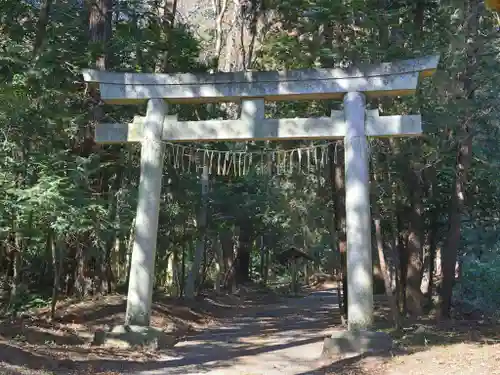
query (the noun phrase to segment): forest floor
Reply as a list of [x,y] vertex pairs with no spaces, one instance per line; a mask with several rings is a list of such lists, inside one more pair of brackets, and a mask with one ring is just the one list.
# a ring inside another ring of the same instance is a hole
[[[300,297],[290,297],[253,287],[242,288],[235,296],[208,294],[191,302],[156,297],[152,325],[175,331],[179,341],[173,348],[155,352],[95,347],[90,345],[94,330],[123,323],[125,307],[124,296],[116,295],[81,302],[63,301],[58,307],[56,321],[50,321],[48,309],[37,309],[14,320],[0,321],[0,375],[51,375],[74,374],[119,375],[123,374],[144,375],[196,375],[200,374],[221,375],[313,375],[328,374],[351,375],[426,375],[447,373],[445,375],[500,375],[500,327],[483,322],[453,321],[437,324],[430,321],[408,322],[402,332],[392,333],[398,347],[391,355],[384,357],[377,356],[339,360],[327,363],[318,359],[322,349],[323,338],[333,330],[340,329],[335,289],[331,285],[316,289],[307,289]],[[388,329],[387,310],[384,303],[379,303],[377,311],[377,324],[380,329]]]

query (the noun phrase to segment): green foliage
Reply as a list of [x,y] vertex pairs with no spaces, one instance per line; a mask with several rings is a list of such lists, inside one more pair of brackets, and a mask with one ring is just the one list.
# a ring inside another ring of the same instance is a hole
[[[0,68],[0,190],[0,249],[3,257],[13,249],[21,252],[21,270],[26,277],[30,288],[50,287],[52,266],[47,241],[49,229],[54,231],[58,241],[65,244],[57,250],[63,262],[60,269],[72,273],[76,247],[85,246],[85,258],[103,259],[110,240],[116,235],[120,238],[127,236],[135,211],[138,175],[137,148],[92,147],[88,153],[85,137],[89,130],[90,107],[88,101],[88,92],[81,83],[80,68],[92,66],[95,57],[102,52],[102,45],[89,42],[87,11],[80,4],[73,2],[53,2],[42,47],[39,56],[33,57],[33,44],[37,31],[35,26],[40,9],[31,3],[4,0],[1,4],[0,45],[2,49]],[[125,6],[121,11],[124,17],[113,24],[113,38],[108,47],[111,63],[116,70],[136,70],[147,71],[157,63],[167,47],[165,34],[159,26],[158,19],[149,13],[135,14],[135,20],[124,16],[131,10]],[[172,69],[200,70],[198,43],[184,24],[173,30],[169,56]],[[114,108],[105,108],[106,115],[117,121],[125,121],[142,109],[133,106],[114,114]],[[13,243],[14,233],[22,240]],[[136,54],[143,49],[141,60]],[[61,274],[61,281],[68,278]]]
[[461,279],[455,290],[455,298],[461,305],[460,310],[465,313],[471,313],[478,311],[492,317],[500,318],[500,258],[495,256],[487,260],[481,260],[472,256],[467,259],[463,263]]
[[[56,262],[61,268],[61,285],[81,276],[97,285],[103,263],[112,262],[117,284],[126,282],[131,229],[136,207],[139,172],[138,146],[97,146],[88,141],[92,133],[91,113],[94,105],[89,98],[89,88],[82,83],[80,70],[94,65],[97,56],[107,51],[110,70],[152,72],[163,70],[190,72],[206,70],[211,53],[200,48],[212,41],[201,41],[190,26],[177,21],[173,30],[167,31],[157,2],[132,1],[120,2],[113,10],[112,37],[106,44],[89,41],[87,10],[80,1],[54,1],[39,54],[32,55],[40,9],[36,3],[13,0],[0,1],[0,193],[0,255],[4,277],[12,278],[12,248],[21,253],[20,277],[32,288],[51,286],[53,269],[48,234],[54,232],[59,245]],[[368,101],[371,108],[380,108],[383,114],[423,113],[425,137],[394,142],[373,141],[371,150],[378,161],[373,170],[380,178],[378,199],[386,244],[393,242],[394,217],[411,209],[414,186],[407,179],[409,169],[420,172],[423,187],[422,200],[425,237],[437,225],[439,246],[446,238],[450,196],[456,174],[456,157],[465,122],[472,128],[474,157],[468,180],[462,254],[488,254],[493,262],[466,261],[458,295],[482,306],[497,307],[495,298],[480,295],[495,290],[498,251],[495,234],[500,210],[498,174],[500,155],[498,144],[500,40],[493,26],[493,14],[481,13],[479,31],[470,36],[466,30],[468,15],[464,2],[272,0],[265,3],[269,16],[252,63],[255,69],[287,69],[321,67],[344,67],[358,62],[385,61],[439,52],[441,64],[434,78],[423,81],[418,96]],[[259,269],[259,236],[266,236],[266,246],[274,255],[291,244],[307,248],[323,266],[336,247],[336,233],[332,230],[333,208],[332,177],[329,170],[290,172],[275,176],[258,166],[245,177],[211,177],[209,235],[237,226],[246,228],[253,243],[251,256],[254,275]],[[163,284],[168,257],[177,252],[190,260],[192,246],[200,234],[195,222],[202,200],[198,177],[200,171],[182,172],[166,162],[158,241],[157,284]],[[341,103],[329,101],[266,103],[268,115],[274,117],[324,116]],[[258,151],[266,147],[277,151],[310,145],[304,142],[249,142],[245,144],[192,144],[193,147]],[[177,105],[172,108],[181,118],[193,120],[227,116],[224,107]],[[124,122],[145,111],[145,106],[103,106],[104,121]],[[475,83],[474,96],[464,92],[464,73]],[[478,46],[473,57],[465,55],[471,42]],[[275,272],[286,278],[284,267],[274,263]],[[85,268],[80,270],[79,257],[85,258]],[[401,229],[410,227],[406,217]],[[481,281],[473,285],[476,273]]]
[[22,290],[16,294],[16,297],[7,308],[3,313],[8,314],[17,313],[25,311],[32,309],[44,307],[50,305],[50,300],[44,296],[37,294],[31,294],[26,290]]

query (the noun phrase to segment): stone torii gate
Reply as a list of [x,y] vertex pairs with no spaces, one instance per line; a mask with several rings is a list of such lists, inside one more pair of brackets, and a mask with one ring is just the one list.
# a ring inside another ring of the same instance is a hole
[[[278,72],[248,72],[205,74],[168,74],[118,73],[90,70],[85,70],[83,74],[86,82],[99,85],[102,101],[111,104],[128,104],[148,101],[146,117],[136,117],[130,124],[97,124],[95,138],[97,143],[141,142],[141,171],[135,233],[131,264],[126,319],[127,325],[148,326],[150,322],[154,276],[154,269],[164,152],[162,141],[218,141],[320,139],[345,139],[345,156],[347,247],[349,331],[370,328],[373,316],[371,224],[369,190],[369,163],[367,137],[398,137],[417,136],[422,133],[421,115],[395,116],[379,116],[378,110],[365,110],[365,97],[410,95],[415,92],[420,78],[432,75],[438,67],[439,55],[421,58],[345,69],[312,69]],[[271,119],[265,118],[264,101],[303,100],[316,100],[320,99],[343,99],[343,111],[332,111],[331,117]],[[168,116],[168,103],[214,103],[219,102],[240,102],[242,106],[240,120],[179,121],[176,116]]]

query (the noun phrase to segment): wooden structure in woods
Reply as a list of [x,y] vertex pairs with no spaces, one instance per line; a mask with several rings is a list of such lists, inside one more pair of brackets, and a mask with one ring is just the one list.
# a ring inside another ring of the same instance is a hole
[[298,265],[301,259],[308,261],[313,261],[314,259],[310,255],[303,251],[293,246],[292,246],[287,249],[281,252],[278,257],[282,263],[287,262],[291,269],[291,274],[292,278],[291,287],[292,293],[297,294],[298,292]]
[[278,254],[278,257],[281,263],[284,263],[290,261],[296,261],[296,260],[301,258],[305,259],[309,261],[313,261],[314,260],[311,255],[310,255],[302,250],[294,246],[292,246]]
[[[131,124],[97,124],[96,129],[96,143],[141,142],[141,170],[134,245],[132,255],[126,317],[128,325],[150,325],[159,208],[164,155],[164,141],[280,140],[289,139],[343,139],[345,146],[345,170],[346,208],[349,329],[367,328],[372,324],[373,315],[372,261],[369,189],[369,161],[367,137],[394,137],[417,136],[422,132],[420,115],[398,116],[380,116],[377,110],[366,110],[366,97],[409,95],[415,93],[420,78],[432,75],[437,68],[439,56],[431,56],[389,63],[359,66],[348,69],[310,69],[280,72],[248,72],[205,74],[170,74],[115,73],[85,69],[83,73],[86,82],[99,85],[102,101],[112,104],[148,103],[146,117],[136,117]],[[329,117],[272,119],[266,118],[264,102],[269,101],[298,100],[317,100],[322,99],[343,99],[343,111],[332,111]],[[241,115],[239,120],[180,121],[176,117],[168,114],[169,103],[213,103],[218,102],[241,102]]]

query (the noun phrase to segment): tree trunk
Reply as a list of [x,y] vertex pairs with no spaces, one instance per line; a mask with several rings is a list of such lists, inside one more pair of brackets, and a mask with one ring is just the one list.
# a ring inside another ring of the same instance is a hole
[[230,230],[223,230],[220,236],[223,255],[224,271],[224,288],[229,291],[234,291],[236,282],[235,280],[234,259],[234,249],[233,236]]
[[397,228],[396,235],[398,238],[398,246],[395,252],[398,254],[399,264],[398,262],[399,276],[399,293],[398,298],[400,303],[400,307],[403,315],[407,314],[406,284],[407,277],[408,253],[407,249],[408,237],[408,232],[404,225],[404,213],[402,207],[398,206],[396,210],[397,222]]
[[180,280],[179,284],[180,288],[179,296],[181,297],[185,295],[186,274],[186,250],[184,246],[182,249],[181,268],[181,273]]
[[109,43],[111,39],[112,27],[112,14],[113,0],[96,0],[94,1],[89,1],[88,3],[90,7],[89,12],[89,30],[91,42],[99,45],[100,49],[95,57],[95,67],[99,70],[105,70],[109,68],[110,58]]
[[436,186],[436,172],[435,168],[428,168],[426,175],[427,199],[430,203],[430,208],[428,214],[428,232],[426,238],[423,269],[423,274],[421,286],[420,288],[425,298],[425,307],[429,309],[432,305],[432,301],[434,282],[434,267],[435,255],[438,237],[439,223],[439,210],[437,206],[438,202],[436,198],[437,197]]
[[197,282],[199,281],[200,269],[202,261],[205,243],[204,238],[198,239],[196,245],[195,250],[194,259],[188,274],[186,282],[185,293],[186,298],[190,298],[191,299],[195,297],[195,293],[197,289]]
[[39,17],[37,21],[36,28],[36,34],[34,43],[33,48],[33,56],[37,56],[39,53],[45,39],[46,35],[46,31],[49,20],[49,15],[53,0],[44,0],[41,4],[40,8]]
[[219,293],[220,291],[222,275],[222,271],[224,266],[223,257],[223,253],[221,243],[218,237],[219,236],[215,236],[213,240],[213,244],[215,260],[214,284],[214,288],[215,292]]
[[435,284],[434,276],[436,253],[437,244],[439,227],[438,216],[436,212],[434,212],[438,210],[433,209],[430,214],[429,232],[427,238],[427,251],[426,258],[424,264],[424,276],[422,279],[421,291],[426,299],[426,303],[429,307],[432,302],[433,289]]
[[[449,221],[449,229],[447,238],[441,254],[442,278],[440,298],[440,314],[442,318],[449,318],[452,298],[452,293],[455,277],[455,271],[461,234],[461,224],[462,212],[464,208],[465,190],[467,179],[467,172],[470,166],[472,155],[472,134],[468,134],[459,147],[457,158],[457,173],[454,184],[454,191],[451,200],[451,211]],[[468,129],[463,131],[468,133]]]
[[238,284],[241,284],[250,281],[250,255],[252,243],[252,230],[248,223],[244,223],[240,227],[239,243],[236,260],[236,279]]
[[10,288],[9,305],[12,309],[14,318],[17,314],[17,306],[19,298],[20,290],[19,286],[20,276],[21,256],[21,252],[17,249],[13,249],[15,250],[11,250],[10,256],[11,262],[11,268],[12,272],[10,280]]
[[311,250],[310,245],[313,240],[313,236],[309,228],[308,223],[308,218],[305,218],[302,226],[303,230],[303,251],[308,254],[312,256],[314,260],[312,262],[305,260],[303,264],[304,279],[303,284],[307,285],[311,276],[313,271],[314,263],[316,262],[316,258],[315,254],[311,254]]
[[174,28],[175,22],[175,18],[177,11],[177,0],[165,0],[163,11],[163,30],[167,41],[165,49],[162,60],[162,72],[167,73],[171,71],[170,60],[170,55],[173,37],[172,32]]
[[298,267],[297,262],[298,264],[298,259],[294,257],[290,262],[291,276],[292,280],[291,281],[291,291],[294,296],[298,294]]
[[431,209],[429,215],[429,232],[427,238],[427,255],[425,273],[425,283],[420,287],[425,297],[427,307],[431,308],[433,304],[434,286],[436,285],[435,274],[435,265],[439,231],[440,227],[439,222],[439,209],[436,198],[437,194],[436,189],[435,170],[432,170],[432,177],[430,181],[429,192],[429,198],[434,201],[434,205]]
[[215,21],[215,56],[214,61],[212,64],[213,68],[217,70],[219,69],[219,62],[221,54],[223,41],[223,23],[225,15],[227,10],[228,0],[213,0],[213,9],[215,16],[216,14]]
[[179,274],[178,250],[175,246],[171,253],[168,257],[167,261],[166,280],[166,287],[169,295],[173,297],[178,297],[180,294]]
[[407,184],[410,192],[411,206],[408,238],[406,250],[407,251],[406,258],[407,261],[406,266],[405,292],[406,304],[408,311],[411,315],[417,317],[422,315],[423,311],[422,309],[424,300],[423,295],[420,288],[422,279],[423,269],[423,242],[422,217],[423,213],[422,192],[420,178],[412,168],[408,165],[407,176]]
[[49,242],[50,244],[52,260],[53,282],[52,288],[51,309],[51,315],[50,313],[51,320],[54,320],[55,318],[56,307],[58,299],[59,287],[60,277],[59,272],[58,257],[59,259],[57,248],[57,241],[55,237],[55,233],[50,229],[49,238],[50,238]]
[[[104,274],[105,288],[109,294],[112,292],[116,286],[116,280],[113,272],[112,265],[113,253],[115,249],[119,234],[119,230],[113,228],[112,232],[107,235],[107,240],[105,245],[104,268],[103,270]],[[122,183],[123,170],[122,165],[116,165],[117,171],[110,190],[108,193],[108,213],[109,221],[114,224],[117,225],[118,199],[119,199],[118,192]]]
[[[442,281],[439,301],[441,318],[449,318],[450,314],[452,298],[452,292],[455,279],[455,270],[460,242],[462,213],[465,207],[465,200],[467,175],[472,159],[472,146],[473,136],[469,125],[473,122],[473,114],[467,109],[461,125],[461,132],[462,140],[458,147],[456,161],[456,172],[451,199],[451,209],[449,219],[449,228],[446,240],[441,254],[442,274]],[[475,83],[473,82],[474,74],[477,68],[477,45],[481,0],[470,0],[467,4],[468,8],[465,13],[466,19],[466,27],[465,38],[467,42],[466,55],[466,65],[462,77],[464,106],[467,108],[468,102],[474,98]]]
[[[112,8],[113,4],[112,0],[98,0],[87,2],[89,13],[89,27],[90,41],[92,45],[91,51],[95,51],[94,62],[94,67],[99,70],[107,70],[109,67],[109,42],[111,37],[112,27]],[[89,90],[92,118],[91,123],[87,124],[81,131],[81,143],[79,153],[81,157],[88,158],[93,151],[95,144],[93,136],[93,129],[97,123],[101,122],[104,116],[100,94],[96,85],[90,85]],[[97,291],[101,292],[105,290],[106,268],[107,251],[104,247],[99,257],[100,258],[97,266],[98,271]],[[107,178],[101,180],[99,191],[108,186]],[[106,174],[105,169],[100,172]]]
[[86,281],[85,270],[85,256],[83,246],[82,244],[76,244],[76,256],[75,260],[76,264],[75,273],[75,288],[79,297],[83,299],[87,296],[88,292],[88,286]]
[[260,252],[259,250],[260,256],[260,264],[259,271],[261,279],[261,283],[266,286],[266,281],[264,276],[266,264],[265,262],[266,260],[266,249],[265,244],[264,235],[261,235],[260,238]]
[[198,283],[200,279],[200,268],[202,263],[205,250],[205,234],[208,216],[207,207],[208,181],[209,177],[208,172],[208,166],[204,166],[201,178],[202,202],[202,206],[199,214],[198,227],[199,234],[196,247],[194,259],[190,270],[188,276],[187,284],[185,289],[187,298],[194,298]]
[[132,221],[130,228],[128,240],[126,248],[126,284],[128,288],[130,276],[131,262],[131,258],[133,246],[135,239],[135,217]]
[[[221,5],[216,13],[221,15],[220,23],[229,25],[227,34],[225,38],[225,53],[220,52],[215,56],[218,64],[218,69],[224,71],[236,71],[245,70],[251,67],[256,45],[257,35],[259,31],[258,21],[262,14],[261,9],[262,9],[260,0],[249,2],[234,1],[229,3],[232,7],[232,12],[226,12],[224,6],[224,0],[222,0]],[[220,46],[217,37],[216,42],[216,51]],[[219,21],[216,17],[216,28]],[[217,30],[218,36],[223,34]]]
[[381,224],[381,218],[377,200],[377,184],[378,186],[377,176],[375,175],[374,177],[372,193],[372,211],[375,228],[375,233],[380,269],[383,277],[385,290],[388,300],[393,318],[394,326],[398,330],[400,327],[400,316],[395,296],[393,295],[389,271],[384,253],[384,245]]
[[232,256],[230,259],[231,261],[227,276],[230,281],[231,279],[231,284],[228,284],[231,293],[235,293],[236,291],[238,279],[237,281],[237,269],[238,265],[237,260],[238,256],[238,252],[240,248],[239,240],[241,231],[239,226],[235,226],[233,229],[232,238],[231,244],[233,245],[231,250]]
[[343,150],[338,150],[336,155],[337,161],[334,167],[333,182],[334,187],[335,213],[335,225],[337,234],[338,246],[340,258],[340,275],[342,282],[342,297],[339,296],[339,304],[342,310],[343,318],[346,322],[348,318],[347,297],[348,299],[347,278],[347,262],[346,251],[347,247],[346,226],[345,190],[345,179],[344,156]]

